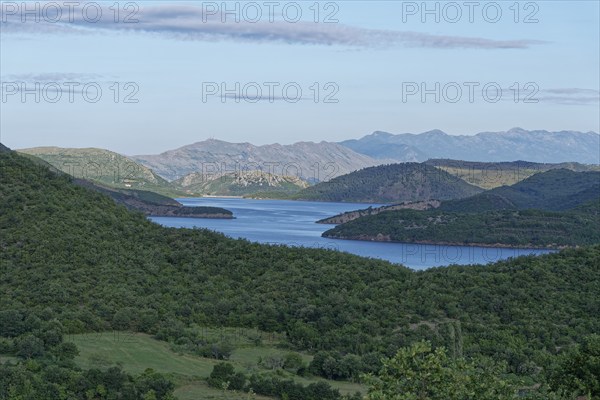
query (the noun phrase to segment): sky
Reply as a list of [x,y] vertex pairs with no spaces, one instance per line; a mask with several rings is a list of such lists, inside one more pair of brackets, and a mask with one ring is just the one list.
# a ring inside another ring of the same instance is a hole
[[600,131],[600,10],[598,1],[574,1],[420,2],[390,1],[122,2],[0,2],[0,141],[11,148],[45,146],[105,148],[128,155],[157,153],[209,138],[254,144],[335,141],[358,138],[376,131],[419,133],[438,128],[450,134],[469,135],[485,131],[503,131],[517,126],[526,129]]

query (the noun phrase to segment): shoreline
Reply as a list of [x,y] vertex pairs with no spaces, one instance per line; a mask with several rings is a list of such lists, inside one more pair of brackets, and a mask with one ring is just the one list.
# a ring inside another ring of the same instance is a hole
[[489,244],[491,243],[465,243],[457,242],[435,241],[414,241],[410,242],[387,239],[385,240],[374,237],[365,238],[326,236],[322,235],[321,237],[336,240],[343,240],[369,242],[404,244],[410,245],[411,244],[423,245],[469,247],[503,248],[517,250],[540,250],[557,251],[572,248],[578,248],[581,246],[570,246],[566,245],[560,246],[547,246],[545,247],[533,245],[528,245],[518,246],[499,243]]

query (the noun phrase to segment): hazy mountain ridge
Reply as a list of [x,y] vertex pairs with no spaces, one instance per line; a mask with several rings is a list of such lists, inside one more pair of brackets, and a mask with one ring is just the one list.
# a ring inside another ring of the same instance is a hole
[[399,134],[377,131],[359,139],[339,142],[359,153],[376,158],[390,158],[396,154],[395,161],[424,161],[428,159],[441,158],[475,161],[508,161],[525,160],[542,163],[577,162],[591,164],[600,164],[600,134],[593,132],[563,131],[551,132],[543,130],[528,131],[520,128],[514,128],[503,132],[482,132],[475,135],[450,135],[440,130],[434,130],[418,134],[405,133]]
[[210,139],[154,155],[146,155],[132,156],[131,158],[144,165],[169,180],[176,180],[191,173],[198,172],[205,174],[257,170],[283,176],[294,176],[310,181],[324,181],[366,167],[381,164],[383,160],[376,160],[368,156],[357,153],[350,149],[337,143],[327,142],[300,142],[289,145],[274,144],[258,146],[248,143],[231,143],[219,140]]

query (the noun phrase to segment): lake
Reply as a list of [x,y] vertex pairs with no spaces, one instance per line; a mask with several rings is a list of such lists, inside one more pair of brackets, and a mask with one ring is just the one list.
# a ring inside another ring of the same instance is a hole
[[485,264],[506,258],[529,254],[543,254],[551,252],[546,250],[434,245],[427,245],[323,239],[320,235],[334,225],[315,224],[315,221],[347,211],[379,206],[375,204],[317,202],[275,200],[259,200],[235,198],[186,198],[177,200],[187,206],[211,206],[224,208],[233,212],[236,219],[211,219],[164,217],[150,217],[152,221],[168,227],[205,228],[220,232],[234,238],[244,238],[254,242],[329,249],[352,253],[357,255],[382,259],[395,263],[400,263],[413,269],[420,270],[436,266],[444,266],[452,264]]

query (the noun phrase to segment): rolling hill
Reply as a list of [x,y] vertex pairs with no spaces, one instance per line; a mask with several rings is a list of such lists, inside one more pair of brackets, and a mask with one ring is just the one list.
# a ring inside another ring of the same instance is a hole
[[583,172],[576,172],[564,169],[558,169],[536,174],[511,186],[502,186],[465,199],[444,201],[439,210],[450,211],[478,212],[491,210],[514,209],[566,210],[596,199],[600,196],[600,172],[593,171]]
[[91,148],[80,149],[74,148],[44,147],[24,149],[16,150],[20,153],[37,157],[47,162],[54,167],[74,177],[91,181],[110,187],[124,189],[137,189],[151,191],[169,196],[185,195],[175,187],[151,170],[122,155],[105,149]]
[[510,186],[537,173],[543,172],[554,169],[568,169],[576,172],[593,171],[600,171],[600,166],[576,163],[572,162],[566,163],[537,163],[525,161],[501,162],[479,162],[444,159],[432,159],[426,161],[426,164],[432,165],[464,180],[469,183],[484,189],[491,189],[502,186]]
[[430,165],[417,163],[401,163],[367,168],[335,178],[330,181],[317,184],[301,191],[290,197],[294,199],[326,201],[354,202],[391,203],[454,199],[468,197],[483,191],[483,190]]

